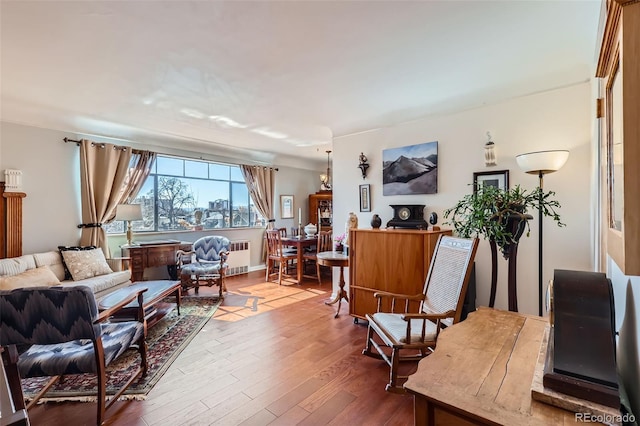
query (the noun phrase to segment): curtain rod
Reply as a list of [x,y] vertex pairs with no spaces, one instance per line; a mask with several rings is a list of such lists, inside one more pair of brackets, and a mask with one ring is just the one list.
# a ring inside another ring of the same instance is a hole
[[[66,143],[77,143],[75,144],[80,147],[81,141],[77,140],[75,140],[65,137],[64,136],[63,141]],[[201,157],[199,158],[184,156],[176,156],[186,159],[195,160],[210,161],[212,160],[205,160]],[[268,166],[262,165],[248,165],[254,167],[259,167],[272,168],[276,171],[279,171],[279,168],[275,167]],[[132,149],[133,154],[134,153],[140,153],[144,151],[133,149]],[[164,155],[168,155],[166,154],[161,154]]]
[[[125,146],[115,145],[114,144],[114,149],[118,149],[125,150],[130,149],[132,153],[137,154],[143,153],[144,151]],[[66,143],[76,143],[77,147],[81,145],[81,141],[77,140],[74,140],[66,137],[62,139]],[[102,148],[106,147],[105,146],[105,143],[92,142],[92,146],[98,146]]]

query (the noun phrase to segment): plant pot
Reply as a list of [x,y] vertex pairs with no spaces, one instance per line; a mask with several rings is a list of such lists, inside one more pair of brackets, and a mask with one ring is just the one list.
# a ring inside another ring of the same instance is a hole
[[510,214],[506,221],[506,225],[505,229],[511,233],[513,242],[500,247],[500,251],[505,259],[509,259],[511,249],[513,245],[518,243],[525,230],[527,225],[527,221],[533,218],[533,216],[527,214],[523,215],[514,214]]

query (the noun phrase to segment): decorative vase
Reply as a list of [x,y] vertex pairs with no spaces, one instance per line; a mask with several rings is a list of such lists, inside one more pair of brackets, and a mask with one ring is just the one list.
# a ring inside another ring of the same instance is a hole
[[338,252],[343,252],[344,248],[344,245],[340,243],[336,243],[335,246],[335,251]]
[[309,223],[304,227],[304,231],[306,235],[311,236],[315,235],[317,232],[317,227],[315,224]]
[[379,229],[381,226],[382,221],[378,214],[374,214],[372,219],[371,220],[371,225],[373,229]]

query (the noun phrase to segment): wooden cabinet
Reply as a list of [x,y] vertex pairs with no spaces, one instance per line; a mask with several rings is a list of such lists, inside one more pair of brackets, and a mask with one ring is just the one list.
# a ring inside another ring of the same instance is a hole
[[607,13],[596,76],[601,78],[601,92],[604,96],[604,103],[600,100],[599,117],[603,118],[601,140],[602,169],[601,174],[601,191],[604,195],[601,212],[603,234],[601,235],[602,245],[625,275],[640,275],[640,224],[638,188],[640,184],[640,169],[636,166],[640,154],[640,78],[640,2],[627,0],[608,0],[607,5]]
[[27,194],[20,192],[10,192],[5,190],[5,183],[0,181],[0,258],[4,258],[17,257],[22,255],[22,237],[23,233],[22,218],[23,217],[22,200]]
[[425,280],[433,253],[440,234],[449,235],[453,234],[451,230],[430,231],[402,229],[355,229],[350,231],[349,238],[349,294],[350,300],[349,313],[356,318],[365,318],[366,314],[376,312],[377,306],[373,294],[378,290],[406,294],[418,294],[422,293]]
[[[332,227],[332,218],[333,214],[332,205],[332,191],[322,191],[314,194],[310,194],[308,199],[309,203],[309,222],[317,225],[319,223],[324,230],[327,230]],[[318,220],[320,214],[320,223]]]
[[139,246],[127,246],[122,248],[123,255],[130,257],[131,280],[134,282],[143,281],[144,271],[147,267],[151,267],[167,265],[171,279],[177,279],[176,268],[176,250],[183,250],[187,251],[192,249],[191,243],[162,243],[158,244],[143,244]]

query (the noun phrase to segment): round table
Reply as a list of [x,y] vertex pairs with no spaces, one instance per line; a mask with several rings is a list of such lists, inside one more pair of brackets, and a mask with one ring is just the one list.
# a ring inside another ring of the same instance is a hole
[[345,284],[344,275],[344,267],[349,266],[349,257],[341,252],[329,251],[321,252],[316,254],[316,262],[321,266],[335,267],[339,267],[340,269],[339,289],[334,299],[324,303],[328,305],[338,303],[338,306],[335,318],[338,317],[343,297],[348,303],[349,299],[347,293],[344,289]]

